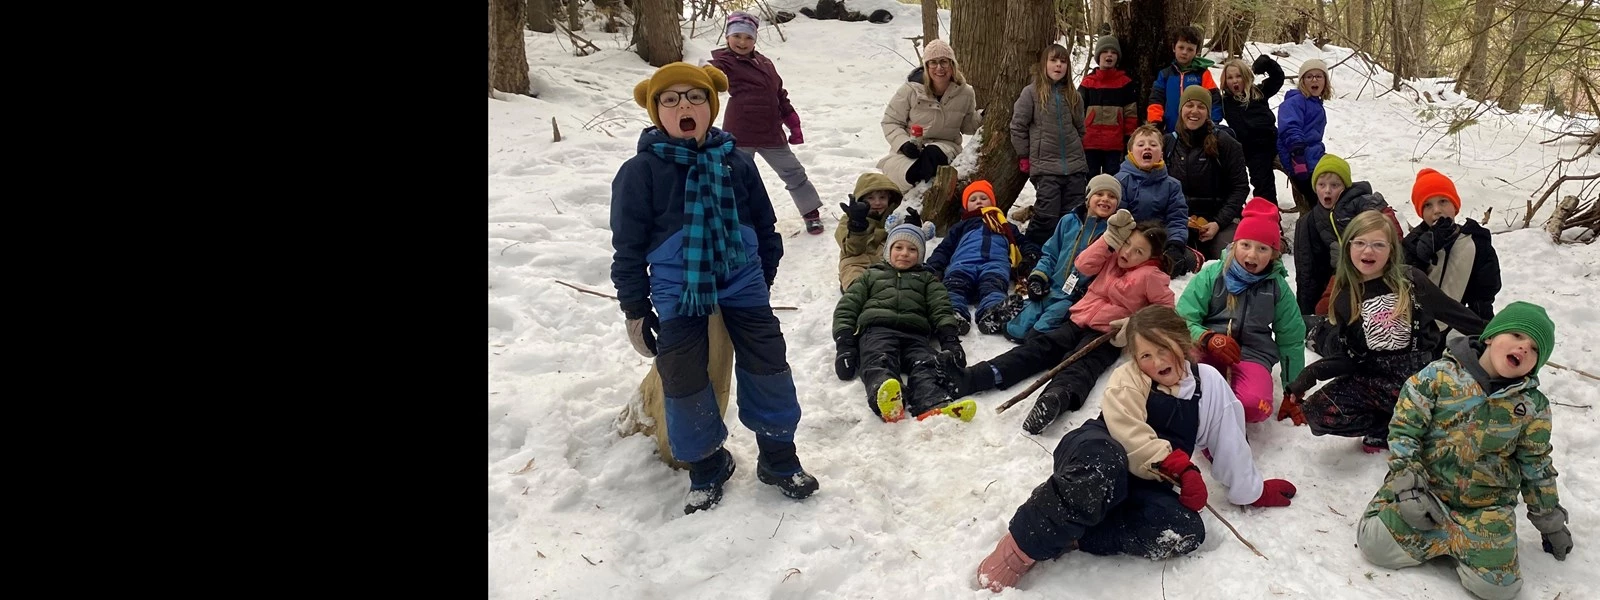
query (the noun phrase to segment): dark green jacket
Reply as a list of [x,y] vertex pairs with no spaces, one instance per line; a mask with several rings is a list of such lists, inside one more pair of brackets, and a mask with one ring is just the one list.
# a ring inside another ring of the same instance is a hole
[[898,271],[884,260],[873,265],[847,288],[837,305],[834,318],[833,333],[836,339],[842,332],[858,336],[866,327],[887,327],[913,334],[931,334],[943,327],[956,328],[957,318],[952,310],[947,289],[932,272],[920,263],[904,271]]

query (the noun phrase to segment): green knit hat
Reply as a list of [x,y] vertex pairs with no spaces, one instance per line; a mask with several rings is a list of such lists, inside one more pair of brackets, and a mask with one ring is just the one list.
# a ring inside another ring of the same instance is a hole
[[1198,85],[1191,85],[1183,89],[1180,98],[1179,108],[1191,100],[1202,102],[1208,112],[1211,110],[1213,101],[1211,91]]
[[1332,154],[1324,154],[1318,161],[1311,180],[1313,185],[1324,173],[1332,173],[1338,175],[1346,188],[1350,188],[1353,184],[1350,166],[1344,159]]
[[1544,308],[1528,302],[1516,301],[1503,308],[1487,325],[1478,338],[1485,343],[1494,336],[1509,331],[1521,332],[1531,337],[1537,346],[1538,362],[1530,375],[1535,375],[1547,362],[1553,350],[1555,327]]

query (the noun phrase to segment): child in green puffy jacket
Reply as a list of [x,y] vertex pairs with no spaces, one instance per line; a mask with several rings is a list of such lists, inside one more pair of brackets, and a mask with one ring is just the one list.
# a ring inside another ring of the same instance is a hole
[[846,382],[859,371],[868,395],[868,407],[886,423],[903,420],[908,410],[920,420],[940,413],[970,422],[977,409],[974,400],[955,401],[937,381],[936,351],[930,343],[930,335],[937,335],[942,351],[964,363],[964,353],[959,340],[958,324],[947,290],[936,275],[922,263],[927,241],[934,236],[932,223],[919,227],[890,216],[885,223],[889,228],[882,262],[872,265],[847,288],[836,307],[833,334],[837,345],[836,374]]

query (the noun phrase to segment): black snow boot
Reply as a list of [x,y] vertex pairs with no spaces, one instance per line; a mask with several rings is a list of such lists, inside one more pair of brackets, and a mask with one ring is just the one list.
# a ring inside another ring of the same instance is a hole
[[1032,409],[1024,421],[1023,427],[1028,433],[1038,435],[1065,411],[1076,410],[1082,407],[1084,400],[1073,393],[1065,387],[1048,387],[1036,401]]
[[711,509],[722,500],[724,484],[734,473],[736,466],[732,456],[725,448],[720,448],[708,458],[690,464],[691,487],[686,497],[685,514],[692,514],[698,511]]
[[758,463],[758,478],[762,483],[778,487],[785,496],[795,499],[803,499],[817,491],[819,487],[818,481],[803,469],[796,455],[796,448],[793,442],[785,442],[759,436],[757,440],[760,456]]

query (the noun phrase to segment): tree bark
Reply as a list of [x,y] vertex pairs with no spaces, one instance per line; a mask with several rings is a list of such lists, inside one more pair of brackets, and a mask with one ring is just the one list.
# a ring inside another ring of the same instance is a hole
[[553,33],[555,29],[553,18],[553,7],[550,0],[526,0],[527,10],[527,28],[532,31],[543,33]]
[[984,106],[985,117],[981,129],[979,164],[974,179],[987,179],[994,188],[997,206],[1008,212],[1028,180],[1026,175],[1019,171],[1015,152],[1010,140],[1009,126],[1013,112],[1013,106],[1022,89],[1031,81],[1040,59],[1040,52],[1056,39],[1055,4],[1053,0],[1009,0],[1005,17],[996,20],[1003,32],[994,38],[1005,40],[999,64],[986,64],[982,67],[997,74]]
[[[1007,43],[1022,43],[1018,41],[1008,41],[1003,37],[1006,27],[1007,1],[997,0],[951,0],[951,45],[956,55],[960,70],[969,85],[973,86],[978,106],[987,106],[990,94],[1006,57]],[[1048,14],[1044,20],[1050,21]],[[1043,47],[1031,49],[1036,51]]]
[[1368,52],[1374,52],[1373,56],[1378,56],[1373,46],[1373,15],[1374,9],[1373,0],[1362,0],[1361,29],[1361,41],[1362,49]]
[[1487,51],[1497,0],[1476,0],[1471,34],[1473,41],[1468,59],[1454,89],[1458,93],[1465,89],[1469,96],[1481,100],[1487,98],[1491,83],[1487,67]]
[[683,60],[683,38],[676,9],[679,5],[673,0],[635,0],[635,30],[636,50],[639,56],[652,66],[659,67]]
[[1410,72],[1412,77],[1433,77],[1437,75],[1434,71],[1431,57],[1433,53],[1428,51],[1425,6],[1424,0],[1409,0],[1410,16],[1407,21],[1408,25],[1405,29],[1411,33],[1411,39],[1408,43],[1408,47],[1411,52],[1412,68]]
[[925,46],[927,43],[939,38],[938,5],[938,0],[922,0],[921,4],[923,11],[922,19],[923,33],[923,45]]
[[1393,52],[1393,58],[1391,62],[1393,69],[1393,77],[1392,90],[1399,90],[1404,79],[1410,77],[1412,74],[1409,68],[1411,52],[1407,48],[1408,39],[1403,27],[1405,11],[1402,6],[1402,0],[1391,0],[1391,44]]
[[582,24],[580,19],[581,9],[583,5],[583,0],[565,0],[565,7],[567,18],[567,28],[571,31],[579,31],[583,30]]
[[1130,77],[1139,82],[1140,90],[1138,97],[1138,117],[1143,120],[1148,96],[1155,74],[1173,60],[1170,44],[1166,43],[1169,29],[1166,0],[1131,0],[1115,4],[1111,7],[1112,29],[1121,42],[1122,52],[1119,65]]
[[530,91],[529,71],[522,32],[525,26],[525,4],[523,0],[492,0],[492,14],[491,29],[494,46],[493,50],[494,62],[491,74],[491,87],[504,92],[527,95]]
[[1525,75],[1528,40],[1532,19],[1529,12],[1522,9],[1523,5],[1518,5],[1512,9],[1511,23],[1512,31],[1509,42],[1510,54],[1504,71],[1507,75],[1505,88],[1499,96],[1498,103],[1502,109],[1512,111],[1520,110],[1525,93],[1523,82]]

